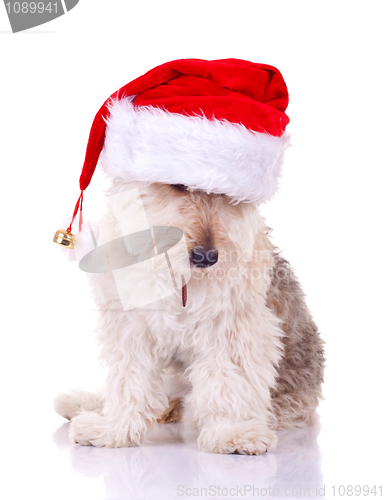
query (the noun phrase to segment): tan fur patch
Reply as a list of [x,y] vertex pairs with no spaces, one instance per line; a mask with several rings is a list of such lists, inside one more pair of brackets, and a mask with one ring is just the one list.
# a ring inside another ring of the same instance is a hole
[[165,423],[163,424],[172,423],[176,423],[181,422],[182,418],[183,404],[180,398],[174,399],[169,401],[169,406],[167,410],[163,414],[161,418],[156,421],[159,423]]

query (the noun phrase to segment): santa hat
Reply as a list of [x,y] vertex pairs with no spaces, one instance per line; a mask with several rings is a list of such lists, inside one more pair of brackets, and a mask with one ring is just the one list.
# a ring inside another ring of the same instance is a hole
[[80,179],[81,194],[76,205],[69,231],[80,207],[79,223],[81,228],[82,216],[83,192],[90,183],[99,158],[102,152],[102,167],[110,178],[122,178],[126,181],[136,180],[151,183],[182,184],[211,193],[226,194],[232,202],[246,201],[259,204],[270,199],[276,192],[285,150],[289,147],[288,136],[284,132],[289,119],[285,113],[288,103],[287,87],[280,72],[272,66],[235,59],[212,60],[184,59],[166,63],[155,68],[124,86],[108,98],[96,115],[91,128],[85,159]]

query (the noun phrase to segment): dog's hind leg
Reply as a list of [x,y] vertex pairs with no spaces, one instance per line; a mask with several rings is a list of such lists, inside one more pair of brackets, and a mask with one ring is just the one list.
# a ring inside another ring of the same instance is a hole
[[276,418],[274,428],[279,431],[296,427],[304,427],[317,424],[318,420],[316,409],[322,397],[321,385],[323,381],[323,374],[325,361],[324,352],[324,344],[319,334],[318,329],[306,305],[303,291],[288,262],[278,255],[275,255],[275,265],[272,275],[272,279],[267,298],[268,305],[275,312],[282,322],[282,328],[285,334],[282,341],[284,350],[284,355],[280,361],[278,369],[278,377],[274,388],[271,392],[273,411]]
[[71,420],[82,411],[94,411],[99,413],[102,409],[104,404],[104,398],[102,392],[103,391],[95,392],[73,390],[68,393],[59,393],[54,402],[54,408],[57,413],[67,419]]
[[[94,411],[100,413],[104,405],[104,398],[101,392],[99,393],[84,391],[74,391],[74,390],[69,393],[59,393],[54,402],[54,408],[57,413],[66,419],[71,420],[82,411]],[[175,399],[169,400],[169,406],[158,421],[160,423],[176,423],[182,421],[183,403],[179,397]]]

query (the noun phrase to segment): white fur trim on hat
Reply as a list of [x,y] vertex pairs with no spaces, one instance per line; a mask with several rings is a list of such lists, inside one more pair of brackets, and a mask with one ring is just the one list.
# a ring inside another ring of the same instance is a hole
[[242,125],[220,120],[210,120],[202,116],[187,116],[176,114],[154,107],[133,107],[132,98],[125,98],[111,103],[102,158],[102,166],[110,177],[123,179],[127,181],[138,180],[147,183],[183,184],[210,193],[219,193],[228,195],[233,202],[246,201],[256,203],[261,203],[271,199],[277,189],[285,152],[289,145],[289,137],[286,133],[279,137],[248,130]]

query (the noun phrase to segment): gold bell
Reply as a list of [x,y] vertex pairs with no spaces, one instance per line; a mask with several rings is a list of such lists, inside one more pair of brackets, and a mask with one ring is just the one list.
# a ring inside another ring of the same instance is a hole
[[56,231],[53,240],[56,243],[69,249],[74,249],[74,246],[76,241],[76,237],[71,233],[66,230],[60,230]]

